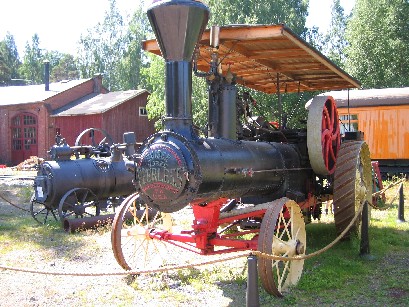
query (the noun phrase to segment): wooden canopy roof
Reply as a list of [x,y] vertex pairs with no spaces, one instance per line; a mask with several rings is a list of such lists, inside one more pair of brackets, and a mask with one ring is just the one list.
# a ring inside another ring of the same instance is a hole
[[[281,93],[287,92],[335,90],[360,87],[360,83],[337,66],[322,54],[294,33],[284,25],[232,25],[220,27],[219,44],[218,53],[224,75],[230,67],[231,72],[237,76],[237,82],[247,87],[266,93],[277,93],[277,83]],[[211,58],[213,50],[210,46],[210,30],[206,29],[199,44],[198,70],[205,72],[209,71]],[[143,42],[143,49],[158,55],[162,55],[155,39]]]

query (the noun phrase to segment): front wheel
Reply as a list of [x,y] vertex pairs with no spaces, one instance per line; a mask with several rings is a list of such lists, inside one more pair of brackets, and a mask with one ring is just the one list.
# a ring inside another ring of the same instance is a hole
[[[258,250],[263,253],[284,257],[292,257],[305,255],[306,245],[306,235],[304,219],[300,208],[298,204],[292,200],[286,198],[282,198],[271,203],[271,205],[267,210],[262,220],[258,242]],[[258,267],[260,279],[265,290],[274,296],[281,297],[288,288],[297,284],[301,276],[304,264],[304,260],[287,260],[289,261],[273,260],[261,256],[259,258]]]
[[167,231],[171,230],[172,224],[172,220],[170,214],[155,210],[140,202],[138,192],[126,197],[115,216],[112,227],[111,236],[111,242],[114,255],[119,265],[126,270],[145,269],[152,269],[166,262],[167,257],[165,243],[150,236],[151,231],[156,229]]

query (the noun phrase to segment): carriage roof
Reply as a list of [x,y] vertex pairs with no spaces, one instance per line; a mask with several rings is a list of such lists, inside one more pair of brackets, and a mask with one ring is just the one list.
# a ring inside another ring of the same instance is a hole
[[[281,93],[288,92],[334,90],[359,87],[360,83],[337,66],[331,61],[284,25],[231,25],[220,27],[219,39],[220,43],[218,50],[219,57],[222,61],[222,70],[225,74],[230,66],[232,73],[237,76],[237,82],[247,87],[266,93],[277,93],[277,83]],[[199,43],[200,54],[198,58],[198,69],[202,71],[209,71],[212,50],[210,46],[210,30],[206,29]],[[158,55],[162,55],[155,39],[143,42],[143,49]]]
[[327,92],[320,95],[332,96],[336,100],[338,108],[348,107],[348,98],[349,100],[349,106],[352,107],[384,106],[401,105],[409,105],[409,87],[402,88],[391,88],[377,89],[355,90],[350,90],[348,95],[348,91],[335,91]]

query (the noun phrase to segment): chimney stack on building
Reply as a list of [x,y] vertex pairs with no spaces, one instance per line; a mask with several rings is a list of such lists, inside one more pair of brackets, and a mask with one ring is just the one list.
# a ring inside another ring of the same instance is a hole
[[44,79],[45,87],[45,91],[49,91],[49,79],[50,73],[49,62],[48,60],[44,60]]

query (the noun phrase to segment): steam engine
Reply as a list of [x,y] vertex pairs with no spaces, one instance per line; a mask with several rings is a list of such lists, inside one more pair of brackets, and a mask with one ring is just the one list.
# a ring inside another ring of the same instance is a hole
[[[196,45],[206,26],[209,16],[209,8],[199,1],[174,0],[154,2],[148,10],[148,16],[155,33],[158,44],[166,63],[166,113],[163,130],[147,139],[141,147],[135,159],[135,182],[141,198],[149,205],[163,212],[176,212],[191,203],[204,205],[208,202],[220,198],[238,198],[256,204],[284,196],[301,201],[305,200],[311,190],[313,172],[309,163],[305,131],[293,131],[276,128],[261,118],[253,118],[251,125],[238,119],[249,115],[245,105],[251,97],[238,94],[234,75],[228,72],[225,77],[218,73],[216,58],[212,63],[211,70],[207,73],[197,73],[192,60]],[[209,100],[208,127],[204,134],[200,136],[192,121],[192,76],[193,72],[206,78],[209,88]],[[212,36],[212,44],[217,45],[217,33]]]
[[[134,133],[127,133],[123,135],[125,143],[115,145],[107,151],[106,148],[95,148],[92,146],[70,146],[64,143],[54,145],[49,152],[52,160],[43,162],[40,166],[34,182],[34,198],[36,202],[43,203],[45,207],[51,209],[58,208],[61,198],[69,191],[75,188],[85,188],[91,190],[101,201],[109,197],[114,197],[128,195],[134,191],[134,187],[132,184],[132,176],[126,168],[126,156],[130,156],[134,153],[135,137]],[[71,160],[71,156],[76,156],[78,159]],[[86,198],[79,201],[88,201]]]

